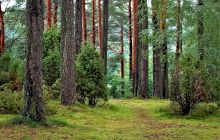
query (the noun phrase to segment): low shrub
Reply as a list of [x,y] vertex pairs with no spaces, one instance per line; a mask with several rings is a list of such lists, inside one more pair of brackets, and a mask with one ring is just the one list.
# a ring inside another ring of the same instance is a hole
[[1,91],[0,94],[0,114],[16,114],[20,113],[22,109],[23,99],[23,94],[20,92],[16,92],[12,93],[11,91]]
[[179,104],[180,103],[175,102],[171,102],[167,109],[167,112],[168,110],[169,114],[174,115],[180,115],[181,113],[181,108]]
[[214,114],[218,111],[218,105],[215,103],[198,103],[191,112],[192,116],[197,117],[203,117]]

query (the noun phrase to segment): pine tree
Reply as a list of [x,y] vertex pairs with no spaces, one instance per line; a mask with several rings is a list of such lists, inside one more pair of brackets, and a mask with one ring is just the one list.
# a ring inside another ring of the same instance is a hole
[[36,121],[43,122],[45,121],[44,107],[43,100],[43,85],[42,78],[43,74],[42,69],[43,39],[44,21],[44,17],[43,8],[44,4],[43,0],[27,0],[26,8],[27,12],[27,39],[26,56],[25,77],[25,84],[24,88],[25,96],[25,104],[23,112],[23,116],[26,118],[30,117]]
[[82,42],[82,0],[76,0],[75,7],[76,10],[75,15],[75,44],[76,54],[79,54],[81,48]]
[[73,0],[67,0],[61,2],[61,49],[61,58],[62,56],[61,65],[61,103],[64,105],[69,105],[75,102],[76,87],[75,82],[75,59],[74,36],[74,17],[73,19],[74,13],[74,7]]

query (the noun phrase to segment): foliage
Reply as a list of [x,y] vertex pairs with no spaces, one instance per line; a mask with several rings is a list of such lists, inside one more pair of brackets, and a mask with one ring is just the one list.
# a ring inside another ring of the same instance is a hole
[[45,80],[47,85],[50,86],[60,77],[60,62],[61,58],[60,53],[60,43],[61,37],[60,32],[57,27],[52,27],[52,28],[44,32],[44,43],[43,58],[43,62],[44,70],[43,68],[44,74],[44,80]]
[[88,98],[89,100],[89,104],[93,106],[96,105],[98,97],[99,98],[107,99],[106,94],[106,83],[105,79],[103,63],[100,57],[100,56],[94,47],[89,43],[87,43],[82,49],[80,54],[78,55],[76,63],[76,73],[77,91],[80,95],[79,100],[83,103],[85,103],[85,98]]
[[23,94],[20,92],[17,93],[17,92],[12,93],[11,91],[7,92],[9,91],[1,91],[0,94],[0,114],[17,114],[21,112],[22,106],[22,102]]
[[[207,95],[206,96],[206,92],[204,88],[205,85],[204,80],[204,67],[203,69],[201,62],[196,58],[198,57],[193,56],[190,54],[186,54],[182,56],[179,63],[180,68],[179,66],[178,70],[180,75],[180,83],[179,85],[180,89],[179,93],[171,93],[171,99],[179,103],[179,106],[180,104],[182,114],[188,114],[195,104],[201,101],[204,101]],[[172,83],[171,88],[177,88],[174,86],[178,83]],[[174,77],[176,76],[178,75],[174,75]]]
[[51,86],[60,76],[60,52],[57,48],[53,50],[48,52],[48,56],[46,56],[43,60],[44,70],[43,68],[44,72],[44,80],[45,80],[47,85]]
[[46,30],[44,33],[44,45],[43,54],[43,58],[49,55],[49,52],[55,50],[53,49],[58,49],[60,48],[60,44],[61,36],[60,32],[57,27],[53,27],[49,30]]
[[197,117],[205,117],[209,115],[211,115],[217,113],[218,109],[218,105],[215,103],[198,103],[192,111],[192,116]]

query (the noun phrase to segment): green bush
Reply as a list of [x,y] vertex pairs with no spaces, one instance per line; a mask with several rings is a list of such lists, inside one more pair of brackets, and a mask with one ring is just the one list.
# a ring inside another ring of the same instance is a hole
[[44,76],[44,80],[45,80],[47,85],[51,86],[60,76],[60,53],[58,49],[54,49],[53,51],[49,51],[47,56],[43,59],[43,64],[44,68],[43,70]]
[[93,46],[89,43],[87,43],[87,45],[83,47],[80,54],[78,55],[76,63],[76,75],[77,87],[77,91],[79,94],[79,101],[83,103],[85,103],[85,99],[88,98],[89,102],[89,105],[93,105],[92,106],[96,105],[98,98],[100,98],[107,99],[106,90],[106,83],[105,79],[103,63],[99,54]]
[[11,91],[1,91],[0,94],[0,114],[17,114],[21,112],[23,100],[23,94],[21,92],[17,92],[11,93]]
[[191,112],[192,116],[197,117],[203,117],[214,114],[218,111],[218,105],[215,103],[198,103]]
[[168,107],[167,112],[168,110],[169,114],[174,115],[179,115],[183,112],[181,112],[181,108],[179,104],[180,103],[175,102],[171,102],[169,106]]

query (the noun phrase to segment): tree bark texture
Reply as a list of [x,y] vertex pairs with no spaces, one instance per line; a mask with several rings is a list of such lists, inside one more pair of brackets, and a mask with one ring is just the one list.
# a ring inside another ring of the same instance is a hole
[[53,7],[53,23],[56,27],[57,26],[58,18],[58,10],[59,6],[58,1],[55,1]]
[[76,0],[75,9],[76,9],[75,14],[75,44],[76,54],[79,54],[80,53],[80,49],[82,44],[82,0]]
[[2,54],[5,48],[5,38],[4,23],[4,14],[1,7],[1,1],[0,4],[0,56]]
[[103,56],[102,45],[102,22],[101,7],[101,0],[98,0],[98,48],[100,49],[100,53],[102,57]]
[[121,88],[122,96],[124,96],[125,92],[124,93],[125,88],[124,81],[124,28],[122,23],[121,28],[120,38],[121,46],[121,51],[120,49],[121,59],[120,61],[121,65]]
[[95,15],[96,11],[96,0],[92,0],[92,42],[95,47],[96,36],[95,23],[95,17],[96,13]]
[[51,0],[47,0],[47,25],[50,30],[52,23],[52,4]]
[[131,0],[129,0],[128,10],[129,14],[128,12],[129,16],[128,14],[129,22],[129,79],[132,80],[133,79],[132,68],[132,11],[131,4]]
[[75,59],[74,36],[74,5],[73,1],[75,0],[67,0],[61,2],[61,49],[62,55],[61,53],[62,58],[61,69],[61,103],[64,105],[69,105],[75,102],[76,87],[75,82]]
[[103,0],[103,30],[102,34],[103,32],[102,41],[102,53],[103,51],[102,55],[104,56],[102,56],[104,60],[105,74],[106,76],[107,74],[107,59],[108,43],[108,27],[109,23],[108,25],[109,17],[109,0]]
[[82,41],[84,44],[87,40],[87,32],[86,17],[86,11],[85,4],[85,0],[81,0],[82,2]]
[[[161,92],[161,68],[160,55],[161,51],[160,46],[157,41],[154,40],[153,45],[153,90],[154,88],[153,93],[153,95],[159,98],[161,98],[162,97]],[[154,37],[158,36],[159,29],[158,16],[158,11],[159,1],[157,0],[153,0],[152,3],[152,15],[153,29],[153,33]]]
[[27,40],[26,55],[25,76],[25,85],[24,89],[25,93],[24,99],[25,103],[23,112],[23,116],[26,118],[31,118],[35,120],[35,121],[44,122],[45,120],[44,108],[43,97],[43,86],[42,78],[43,74],[42,69],[43,38],[44,22],[44,1],[42,0],[27,0],[26,6],[27,16]]
[[[140,75],[140,79],[139,96],[140,94],[142,98],[148,98],[148,42],[144,42],[149,40],[147,39],[148,40],[143,40],[145,41],[141,43],[141,49],[140,54],[141,58],[140,71],[141,72]],[[141,7],[141,12],[143,16],[142,17],[142,30],[144,30],[148,29],[148,9],[147,0],[142,0]],[[147,34],[143,34],[147,36],[149,35]]]
[[162,80],[161,86],[162,86],[161,90],[162,98],[167,99],[169,95],[167,94],[169,93],[168,88],[168,55],[167,57],[168,52],[167,45],[166,28],[166,18],[167,10],[166,12],[167,4],[167,0],[160,0],[160,31],[162,38],[162,42],[161,46],[162,52],[162,77],[160,78],[162,78],[161,82]]

